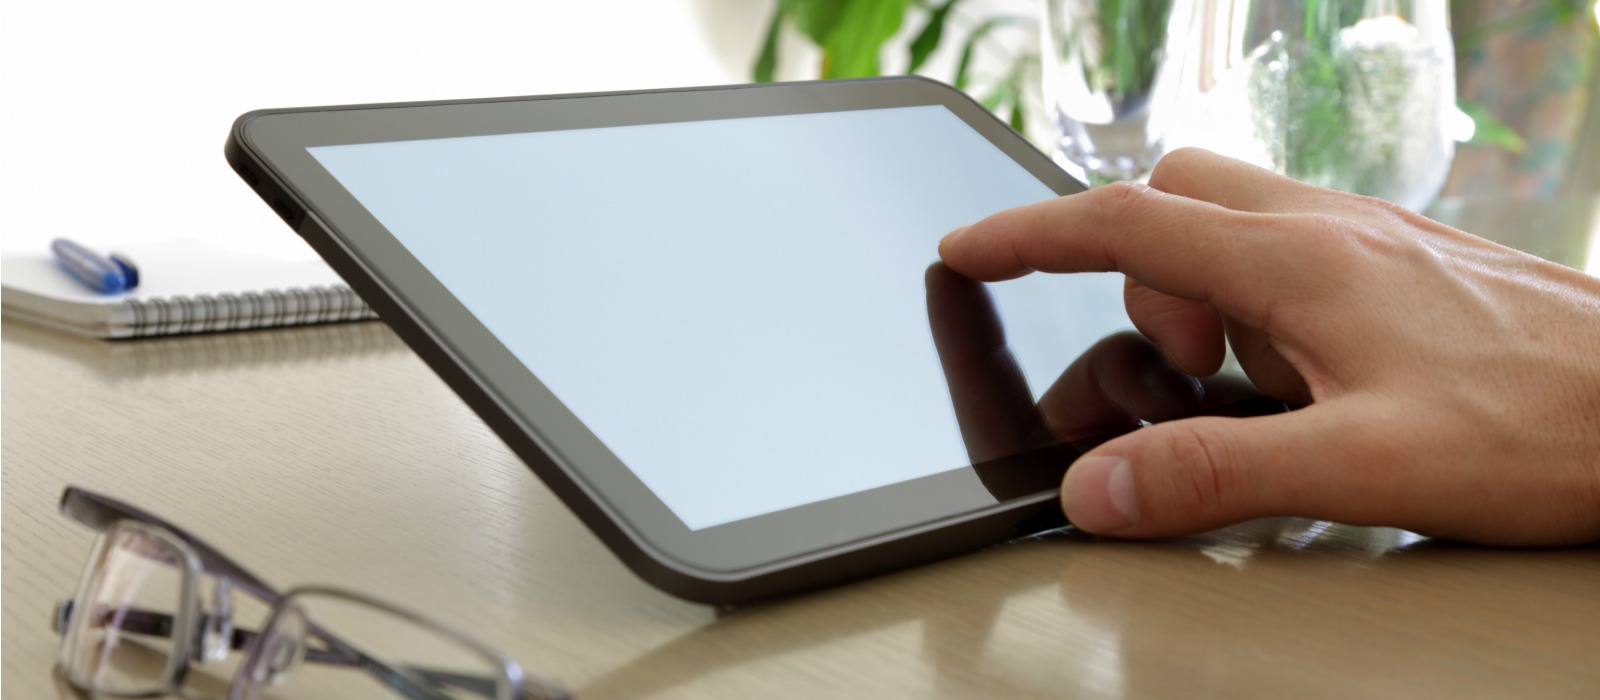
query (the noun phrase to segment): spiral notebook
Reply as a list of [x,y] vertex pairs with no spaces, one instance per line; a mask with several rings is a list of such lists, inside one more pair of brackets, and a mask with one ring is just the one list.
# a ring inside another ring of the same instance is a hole
[[210,332],[377,318],[323,261],[292,261],[232,251],[189,240],[126,246],[120,249],[139,267],[141,281],[138,289],[112,296],[93,292],[69,277],[48,252],[4,255],[0,260],[0,305],[6,318],[18,318],[83,335],[114,339]]

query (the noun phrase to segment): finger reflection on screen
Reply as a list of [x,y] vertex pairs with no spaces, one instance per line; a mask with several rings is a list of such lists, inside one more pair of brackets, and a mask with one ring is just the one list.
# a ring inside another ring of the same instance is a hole
[[1133,329],[1106,335],[1074,360],[1037,402],[1007,341],[1003,322],[986,287],[936,262],[927,269],[925,277],[930,328],[967,453],[985,486],[1003,500],[1037,488],[1038,459],[1022,460],[1012,458],[1054,447],[1046,459],[1070,461],[1097,444],[1145,424],[1205,414],[1244,415],[1284,410],[1281,405],[1259,406],[1260,393],[1244,378],[1226,375],[1197,379],[1174,366],[1158,346]]

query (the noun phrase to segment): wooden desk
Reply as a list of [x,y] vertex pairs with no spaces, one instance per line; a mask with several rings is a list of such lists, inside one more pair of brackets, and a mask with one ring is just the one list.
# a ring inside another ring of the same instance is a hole
[[658,593],[623,568],[445,386],[381,324],[370,323],[112,343],[79,339],[10,321],[3,325],[3,681],[7,698],[58,698],[49,612],[72,588],[93,537],[54,512],[62,486],[74,483],[123,498],[182,524],[282,587],[314,581],[361,589],[448,619],[588,697],[778,698],[783,697],[1391,698],[1600,698],[1600,548],[1535,551],[1495,550],[1427,541],[1401,531],[1286,519],[1261,521],[1188,540],[1133,544],[1060,534],[1005,545],[888,576],[724,614]]

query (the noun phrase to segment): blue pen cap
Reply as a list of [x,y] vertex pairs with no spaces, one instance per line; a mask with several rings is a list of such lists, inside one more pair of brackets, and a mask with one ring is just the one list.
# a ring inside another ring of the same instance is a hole
[[123,290],[125,286],[125,278],[119,270],[106,270],[102,276],[100,291],[108,294],[117,293]]
[[123,276],[124,282],[123,291],[135,289],[140,284],[139,274],[137,268],[129,258],[125,254],[119,253],[111,253],[109,259],[120,271]]

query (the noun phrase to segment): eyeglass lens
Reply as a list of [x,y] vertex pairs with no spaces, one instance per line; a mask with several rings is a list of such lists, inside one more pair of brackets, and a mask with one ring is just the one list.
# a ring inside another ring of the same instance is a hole
[[179,564],[185,557],[170,544],[139,529],[115,527],[99,536],[76,596],[60,659],[63,672],[81,686],[100,691],[119,694],[155,693],[165,689],[177,665],[173,650],[183,642],[171,629],[184,605],[187,570]]
[[508,699],[511,692],[503,663],[460,642],[438,628],[399,615],[365,601],[325,592],[307,591],[282,600],[236,680],[234,700],[289,698],[357,700],[367,698],[403,698],[415,700]]

